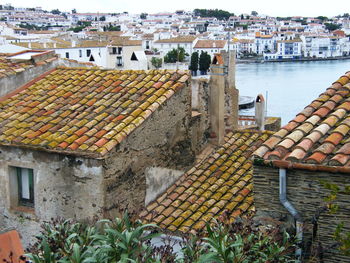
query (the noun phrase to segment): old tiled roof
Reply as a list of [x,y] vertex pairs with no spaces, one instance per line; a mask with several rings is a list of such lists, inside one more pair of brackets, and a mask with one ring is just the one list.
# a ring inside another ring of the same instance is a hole
[[226,40],[198,40],[194,48],[224,48],[227,42]]
[[176,37],[168,39],[163,39],[155,41],[155,43],[191,43],[198,37],[194,36],[178,36],[180,37]]
[[41,65],[52,62],[52,61],[57,59],[57,57],[52,57],[42,61],[41,60],[39,64],[35,64],[31,61],[21,62],[14,62],[7,58],[10,54],[0,54],[0,79],[5,77],[19,73],[24,71],[30,68],[36,67],[37,65]]
[[0,54],[0,78],[4,77],[24,71],[25,69],[30,67],[34,67],[31,63],[25,62],[11,62],[11,60],[8,60],[7,57],[9,55],[5,54]]
[[151,222],[171,231],[176,231],[187,232],[191,230],[195,231],[202,228],[208,222],[214,218],[218,218],[221,216],[228,216],[231,220],[249,211],[254,210],[252,191],[252,163],[249,159],[253,151],[257,149],[271,134],[268,132],[260,133],[256,131],[237,131],[226,136],[225,143],[201,162],[188,171],[173,185],[155,201],[149,204],[140,216],[147,222]]
[[106,70],[79,68],[58,68],[45,74],[29,83],[8,98],[0,102],[0,144],[31,148],[64,153],[88,156],[94,158],[102,158],[112,149],[138,127],[162,104],[186,84],[189,77],[187,72],[181,71],[152,70],[148,71],[134,71]]
[[293,163],[299,163],[320,166],[335,166],[350,167],[350,71],[339,79],[301,112],[291,121],[283,127],[261,146],[253,155],[257,158],[262,158],[266,160],[270,160],[287,161]]

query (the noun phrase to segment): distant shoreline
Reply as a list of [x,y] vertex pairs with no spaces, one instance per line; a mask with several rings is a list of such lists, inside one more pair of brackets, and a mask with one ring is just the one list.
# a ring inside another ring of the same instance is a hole
[[257,63],[267,63],[286,62],[300,62],[319,61],[325,61],[342,60],[346,60],[350,59],[350,56],[345,56],[341,57],[337,57],[321,58],[310,58],[292,59],[287,59],[271,60],[253,59],[238,59],[236,60],[236,64],[240,64]]

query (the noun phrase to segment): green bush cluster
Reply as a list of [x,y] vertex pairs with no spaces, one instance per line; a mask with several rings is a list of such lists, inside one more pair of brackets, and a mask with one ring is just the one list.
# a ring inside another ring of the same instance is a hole
[[206,230],[195,235],[185,235],[180,243],[181,249],[176,254],[173,250],[173,245],[170,241],[159,247],[152,244],[151,240],[162,235],[161,231],[157,226],[149,224],[143,224],[138,220],[134,221],[130,220],[126,212],[122,218],[117,218],[113,221],[107,220],[102,220],[92,224],[87,224],[65,220],[57,220],[53,222],[43,224],[41,233],[37,238],[37,243],[33,245],[29,252],[26,256],[34,263],[87,263],[142,262],[159,262],[194,263],[215,262],[220,263],[243,262],[294,262],[293,255],[294,247],[288,235],[276,229],[262,229],[253,227],[254,224],[241,221],[233,224],[216,223],[212,225],[207,225]]

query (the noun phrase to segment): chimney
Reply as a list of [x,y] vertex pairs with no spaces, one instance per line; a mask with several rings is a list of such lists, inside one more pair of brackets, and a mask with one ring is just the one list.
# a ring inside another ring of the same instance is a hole
[[32,47],[31,42],[28,42],[28,48],[31,49]]
[[43,42],[43,48],[46,49],[47,47],[47,43],[45,42]]
[[262,94],[260,94],[256,97],[255,104],[255,119],[257,124],[258,130],[263,131],[265,128],[265,100]]
[[73,40],[72,40],[71,44],[72,42],[72,47],[75,47],[76,46],[76,42],[77,41]]
[[209,105],[209,109],[211,129],[211,133],[213,133],[215,137],[215,142],[218,146],[224,143],[225,127],[224,117],[225,109],[225,74],[223,65],[211,65],[210,90]]
[[226,125],[229,130],[234,130],[238,128],[239,94],[239,90],[235,88],[235,51],[231,50],[229,52],[221,51],[221,55],[223,59],[225,68],[227,73],[227,77],[225,79],[225,110],[226,110],[225,114],[227,117],[227,121]]

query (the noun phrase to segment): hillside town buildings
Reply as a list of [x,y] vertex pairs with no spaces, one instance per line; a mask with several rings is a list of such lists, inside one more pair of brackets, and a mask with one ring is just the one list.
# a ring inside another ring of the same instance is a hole
[[[42,45],[42,49],[54,48],[61,57],[68,57],[84,62],[88,61],[93,62],[100,66],[111,68],[126,68],[131,65],[137,68],[153,68],[151,61],[152,57],[163,58],[169,51],[179,48],[184,48],[187,55],[183,67],[188,67],[190,55],[194,52],[207,52],[212,56],[222,50],[235,50],[238,59],[252,59],[266,61],[341,58],[350,56],[350,17],[331,17],[326,22],[316,18],[291,17],[282,19],[263,15],[252,16],[248,15],[234,16],[225,21],[210,17],[197,17],[191,12],[180,11],[173,13],[140,14],[118,13],[98,13],[61,12],[57,10],[53,13],[45,11],[40,8],[18,8],[4,5],[0,11],[0,44],[16,44],[28,47],[30,42],[34,45]],[[131,52],[124,52],[123,56],[107,51],[109,46],[113,47],[113,41],[117,35],[133,41],[140,41],[141,45],[134,45]],[[147,62],[142,61],[142,67],[135,63],[128,63],[134,51],[144,51]],[[53,38],[59,38],[71,44],[67,47],[55,47]],[[327,29],[326,23],[335,25],[339,29],[333,30]],[[85,40],[98,41],[90,46],[86,46]],[[79,53],[86,53],[88,48],[92,52],[87,56]],[[173,66],[162,64],[166,69]],[[78,51],[79,46],[85,48]],[[116,56],[110,58],[109,53]]]

